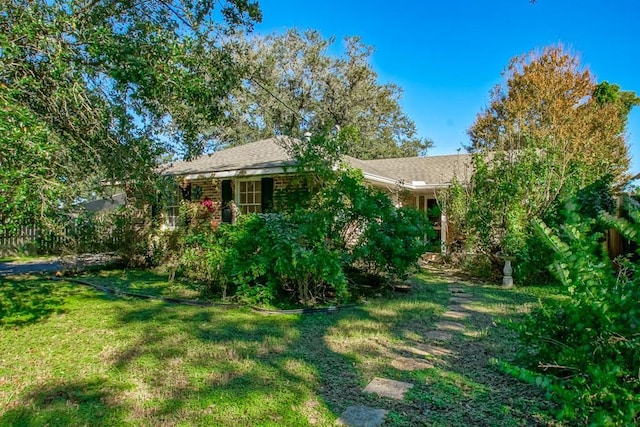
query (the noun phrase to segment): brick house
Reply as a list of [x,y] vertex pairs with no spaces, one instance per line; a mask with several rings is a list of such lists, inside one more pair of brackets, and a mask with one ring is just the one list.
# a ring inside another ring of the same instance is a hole
[[[190,161],[179,161],[166,165],[161,174],[175,177],[179,190],[175,202],[168,210],[166,217],[168,226],[174,225],[180,198],[195,201],[210,200],[219,206],[228,206],[233,200],[239,213],[264,212],[278,208],[274,204],[274,195],[286,187],[295,174],[295,161],[283,147],[290,141],[287,137],[275,137],[203,155]],[[347,165],[361,170],[367,183],[388,193],[397,206],[412,206],[426,212],[436,213],[438,191],[447,188],[455,177],[462,181],[469,180],[471,157],[466,154],[454,155],[363,160],[343,155],[343,160]],[[447,228],[446,215],[442,212],[430,218],[444,243],[447,238]],[[229,220],[222,208],[214,212],[218,221]]]

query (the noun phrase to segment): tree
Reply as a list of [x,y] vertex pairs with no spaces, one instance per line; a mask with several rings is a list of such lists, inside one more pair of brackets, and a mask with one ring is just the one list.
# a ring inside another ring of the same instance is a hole
[[604,89],[596,84],[589,70],[581,66],[577,57],[556,45],[542,50],[513,58],[503,74],[506,78],[506,85],[497,87],[493,90],[489,107],[480,113],[468,132],[471,142],[471,152],[518,150],[531,145],[548,155],[556,156],[558,163],[557,172],[563,181],[569,173],[578,173],[582,179],[591,182],[607,174],[621,180],[630,165],[625,136],[626,119],[630,106],[622,102],[604,102],[603,96],[599,95]]
[[334,39],[323,39],[317,31],[300,32],[295,29],[284,34],[265,37],[255,36],[250,39],[236,39],[231,43],[245,63],[250,76],[242,87],[235,90],[228,106],[230,113],[228,124],[219,135],[220,139],[232,144],[241,144],[276,135],[302,136],[307,132],[320,134],[334,126],[339,128],[356,127],[360,135],[343,148],[343,153],[364,159],[418,155],[431,146],[431,142],[416,136],[415,124],[402,110],[400,105],[401,89],[393,84],[379,84],[377,75],[369,63],[373,50],[357,37],[346,37],[344,55],[334,57],[327,52],[334,45]]
[[195,2],[187,0],[86,0],[82,1],[0,0],[0,122],[2,149],[0,153],[0,228],[45,218],[47,214],[69,205],[86,187],[105,179],[111,182],[146,184],[160,153],[174,149],[188,156],[200,153],[212,126],[222,118],[224,100],[233,86],[241,83],[241,69],[233,63],[231,56],[219,43],[222,37],[238,29],[248,29],[261,16],[257,4],[244,0],[224,0],[217,9],[213,0]]
[[580,66],[579,60],[561,47],[548,47],[540,51],[513,58],[505,71],[506,83],[493,89],[490,106],[480,113],[468,132],[471,140],[470,150],[474,155],[475,170],[466,202],[471,208],[465,212],[468,235],[476,250],[491,255],[501,251],[516,256],[515,272],[520,278],[537,279],[551,260],[546,248],[532,230],[530,221],[536,218],[554,226],[562,220],[561,212],[565,202],[573,197],[583,188],[602,180],[623,184],[629,161],[625,136],[627,114],[638,99],[632,93],[621,92],[617,86],[604,83],[597,85],[588,70]]
[[596,102],[600,105],[615,104],[618,108],[623,126],[621,130],[622,132],[626,126],[629,113],[634,106],[640,105],[640,97],[637,97],[634,92],[628,91],[622,91],[618,85],[608,83],[606,80],[601,83],[599,83],[594,91],[593,96]]

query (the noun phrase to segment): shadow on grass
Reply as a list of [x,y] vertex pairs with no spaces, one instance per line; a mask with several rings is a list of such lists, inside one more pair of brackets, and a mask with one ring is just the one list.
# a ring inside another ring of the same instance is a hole
[[[482,312],[471,312],[467,325],[490,329],[479,339],[457,334],[452,342],[445,344],[449,352],[433,358],[412,351],[429,340],[425,337],[446,309],[450,295],[444,281],[417,281],[409,294],[391,294],[362,306],[328,314],[271,316],[248,311],[178,306],[154,301],[118,300],[94,316],[106,317],[113,336],[102,344],[99,360],[106,372],[96,380],[70,378],[31,386],[14,398],[10,408],[0,416],[0,425],[13,425],[16,420],[25,425],[109,425],[127,423],[146,425],[331,425],[348,406],[363,405],[390,410],[388,425],[511,425],[536,424],[536,420],[527,410],[536,410],[537,392],[487,366],[489,358],[508,354],[516,339],[502,329],[491,330],[494,317]],[[363,387],[377,375],[410,382],[415,386],[402,402],[362,393]],[[472,295],[493,304],[514,305],[536,301],[536,297],[526,294],[511,299],[506,290],[477,287]],[[434,368],[412,372],[391,368],[391,361],[403,357],[425,358],[434,364]]]
[[79,279],[87,279],[91,283],[104,286],[122,291],[143,294],[158,297],[163,297],[189,299],[194,299],[202,297],[202,288],[194,285],[178,281],[170,282],[166,273],[161,273],[156,271],[140,270],[126,270],[115,269],[111,270],[104,270],[91,274],[80,275]]
[[53,314],[64,312],[63,306],[65,298],[73,291],[68,285],[45,280],[36,276],[4,277],[0,276],[0,326],[24,326],[42,320]]
[[20,399],[25,403],[19,407],[8,410],[0,418],[0,425],[15,426],[58,426],[85,425],[118,425],[123,423],[126,412],[111,403],[116,400],[117,390],[109,390],[104,380],[95,379],[86,381],[74,381],[62,383],[46,384],[28,393]]
[[[352,359],[329,349],[323,339],[328,329],[351,313],[344,312],[331,314],[275,316],[256,314],[248,310],[196,309],[163,305],[122,313],[119,320],[125,325],[139,323],[142,327],[137,340],[114,354],[111,360],[113,368],[121,372],[139,372],[142,366],[154,372],[142,381],[158,393],[153,411],[142,415],[140,419],[143,423],[156,423],[162,419],[172,419],[178,422],[196,418],[198,423],[213,425],[307,425],[314,419],[323,425],[333,422],[348,400],[362,400],[360,392],[363,379],[359,376]],[[172,328],[157,328],[158,324],[169,324]]]

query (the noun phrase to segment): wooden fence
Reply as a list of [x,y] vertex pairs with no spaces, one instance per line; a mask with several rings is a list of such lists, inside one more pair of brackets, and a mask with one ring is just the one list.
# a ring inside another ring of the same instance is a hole
[[63,244],[67,241],[67,230],[60,234],[56,234],[40,230],[36,225],[27,225],[21,227],[14,231],[0,234],[0,254],[12,254],[16,253],[39,254],[51,254],[59,252],[62,248]]
[[[111,227],[106,227],[99,230],[83,230],[79,224],[67,226],[59,232],[55,233],[48,230],[43,230],[34,225],[23,226],[11,232],[0,234],[0,255],[26,254],[31,255],[53,255],[62,253],[70,250],[90,253],[92,252],[111,251],[122,242],[123,236],[118,233]],[[95,233],[91,231],[99,231]]]

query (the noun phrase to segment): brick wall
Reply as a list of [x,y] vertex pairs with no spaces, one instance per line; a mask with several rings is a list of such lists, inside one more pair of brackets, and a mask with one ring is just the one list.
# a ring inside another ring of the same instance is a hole
[[[207,197],[216,203],[217,208],[214,214],[214,219],[220,223],[222,219],[221,206],[222,193],[221,180],[207,178],[205,179],[198,179],[190,181],[192,187],[191,192],[193,202],[199,203]],[[200,187],[202,191],[199,198],[196,198],[197,193],[196,186]]]
[[[222,197],[222,179],[206,178],[208,179],[202,179],[190,180],[192,188],[192,202],[199,202],[203,200],[207,197],[213,201],[219,206],[221,205]],[[293,175],[273,175],[274,183],[274,199],[277,200],[277,192],[286,189],[292,181],[294,177]],[[219,207],[214,215],[215,219],[220,222],[222,219],[221,214],[221,210]],[[232,179],[232,185],[235,198],[235,189],[238,181],[236,179]],[[200,187],[201,191],[200,197],[196,200],[196,186]],[[262,178],[262,176],[254,178],[258,179]]]

